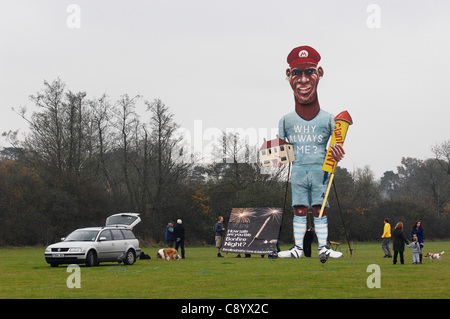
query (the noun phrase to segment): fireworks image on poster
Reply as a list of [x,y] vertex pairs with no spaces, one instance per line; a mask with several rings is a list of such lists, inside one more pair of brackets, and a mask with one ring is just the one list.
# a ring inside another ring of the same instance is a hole
[[254,214],[253,208],[236,208],[238,209],[233,209],[233,210],[230,216],[230,223],[246,224],[250,223],[250,219]]

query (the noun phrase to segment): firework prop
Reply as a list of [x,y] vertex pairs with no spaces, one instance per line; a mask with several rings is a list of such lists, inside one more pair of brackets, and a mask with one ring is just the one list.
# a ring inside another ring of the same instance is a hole
[[343,145],[345,140],[346,135],[349,125],[353,124],[352,119],[350,115],[347,111],[343,111],[337,115],[334,119],[336,123],[327,153],[325,159],[322,169],[324,171],[330,173],[329,183],[327,189],[320,212],[319,217],[320,218],[322,217],[324,209],[325,208],[333,180],[337,165],[337,161],[333,157],[331,151],[331,145],[336,144]]

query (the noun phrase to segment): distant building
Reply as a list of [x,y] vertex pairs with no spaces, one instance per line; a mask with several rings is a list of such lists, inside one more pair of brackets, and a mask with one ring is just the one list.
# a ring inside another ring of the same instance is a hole
[[292,144],[289,143],[281,139],[277,135],[276,139],[268,141],[267,142],[265,138],[260,150],[260,157],[261,163],[263,167],[267,167],[277,163],[279,161],[284,164],[289,163],[295,161],[295,157]]

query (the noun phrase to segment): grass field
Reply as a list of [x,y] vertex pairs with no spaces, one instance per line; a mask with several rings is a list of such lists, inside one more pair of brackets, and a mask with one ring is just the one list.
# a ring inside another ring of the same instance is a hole
[[[0,298],[11,298],[15,299],[28,298],[97,298],[204,299],[249,299],[346,298],[450,298],[450,241],[440,242],[427,242],[423,252],[436,252],[447,251],[441,262],[424,259],[422,265],[413,265],[411,249],[406,247],[405,264],[392,265],[392,259],[383,258],[381,243],[360,243],[354,245],[355,250],[352,258],[343,248],[344,257],[339,259],[329,259],[323,266],[316,256],[316,246],[313,245],[313,258],[291,259],[270,259],[254,255],[250,258],[235,258],[236,254],[229,254],[228,258],[216,258],[215,247],[186,247],[186,260],[167,262],[156,258],[157,247],[143,247],[143,251],[151,256],[152,260],[139,260],[132,266],[114,263],[106,264],[90,268],[81,265],[81,288],[67,288],[66,281],[70,274],[65,266],[51,268],[44,260],[44,247],[18,248],[0,248]],[[377,264],[380,268],[381,288],[368,289],[367,280],[372,273],[366,270],[370,264]]]

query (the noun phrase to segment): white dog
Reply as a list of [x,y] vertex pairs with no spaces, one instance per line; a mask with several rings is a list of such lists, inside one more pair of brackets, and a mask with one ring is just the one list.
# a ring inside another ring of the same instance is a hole
[[441,255],[444,254],[445,251],[440,252],[442,253],[436,254],[428,253],[424,256],[427,257],[431,258],[430,259],[431,262],[434,259],[438,259],[440,261],[442,260]]

